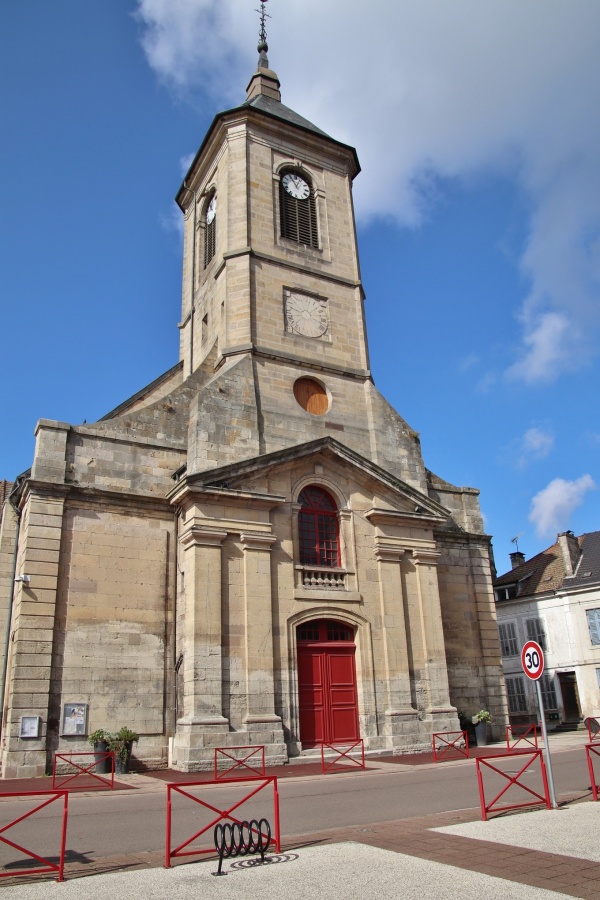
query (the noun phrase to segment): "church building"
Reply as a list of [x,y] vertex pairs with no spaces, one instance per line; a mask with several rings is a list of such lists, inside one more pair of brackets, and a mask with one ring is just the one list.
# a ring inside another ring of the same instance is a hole
[[4,693],[1,759],[3,778],[44,774],[54,753],[88,749],[87,734],[127,726],[141,735],[134,753],[138,764],[191,772],[211,768],[215,747],[265,745],[267,763],[280,763],[329,743],[364,740],[365,750],[398,753],[430,748],[432,733],[459,729],[458,711],[470,715],[487,707],[499,734],[508,718],[492,586],[490,538],[485,534],[476,489],[451,485],[425,468],[418,435],[375,389],[370,369],[352,197],[353,181],[360,171],[356,150],[331,137],[282,103],[278,76],[269,67],[263,28],[258,66],[241,105],[216,115],[176,197],[185,221],[179,363],[97,422],[78,425],[40,419],[32,468],[16,479],[4,508],[0,544]]

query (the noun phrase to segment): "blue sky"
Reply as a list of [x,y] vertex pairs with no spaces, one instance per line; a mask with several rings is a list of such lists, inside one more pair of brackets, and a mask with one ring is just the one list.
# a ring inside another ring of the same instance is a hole
[[[552,543],[557,530],[597,531],[600,439],[598,333],[600,305],[600,66],[600,7],[595,0],[488,0],[423,1],[383,0],[374,9],[354,0],[269,0],[269,57],[282,82],[283,101],[333,136],[356,146],[363,169],[355,184],[355,198],[373,374],[379,389],[421,436],[426,465],[449,482],[478,487],[499,571],[506,571],[514,535],[528,557]],[[7,0],[0,9],[0,78],[4,127],[1,149],[2,385],[3,406],[0,477],[12,478],[32,464],[34,423],[41,417],[76,423],[97,419],[177,362],[181,275],[181,239],[173,197],[182,179],[184,162],[196,151],[215,112],[242,101],[256,61],[257,17],[252,0],[104,0],[99,4],[71,0]]]

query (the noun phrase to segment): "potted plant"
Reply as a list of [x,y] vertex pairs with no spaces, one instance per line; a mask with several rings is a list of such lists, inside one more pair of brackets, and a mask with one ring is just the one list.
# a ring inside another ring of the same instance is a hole
[[115,753],[115,771],[119,774],[128,774],[133,743],[139,741],[139,735],[124,725],[117,733],[109,735],[108,740],[109,749]]
[[486,710],[482,709],[472,717],[472,722],[475,728],[475,733],[477,746],[485,746],[487,743],[487,726],[492,720],[491,714]]
[[96,763],[95,770],[97,774],[108,774],[111,770],[111,764],[110,759],[104,756],[109,750],[109,740],[111,736],[108,732],[103,729],[97,729],[88,736],[88,742],[93,746]]

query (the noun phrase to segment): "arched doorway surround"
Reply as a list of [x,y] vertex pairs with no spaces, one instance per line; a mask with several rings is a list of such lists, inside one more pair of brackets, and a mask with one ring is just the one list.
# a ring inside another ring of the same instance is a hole
[[325,743],[359,740],[360,735],[356,676],[354,631],[348,624],[332,619],[314,619],[297,626],[298,691],[300,739],[305,749]]

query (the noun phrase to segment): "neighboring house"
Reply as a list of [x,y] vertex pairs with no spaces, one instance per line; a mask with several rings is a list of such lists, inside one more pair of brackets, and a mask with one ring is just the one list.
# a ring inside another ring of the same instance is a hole
[[545,655],[545,671],[541,680],[542,695],[549,727],[574,726],[590,715],[597,716],[600,710],[600,531],[576,537],[568,531],[558,535],[556,543],[528,561],[521,552],[509,554],[514,568],[494,581],[498,622],[510,717],[512,723],[535,722],[538,717],[535,685],[523,673],[520,656],[523,644],[531,638],[541,644]]

